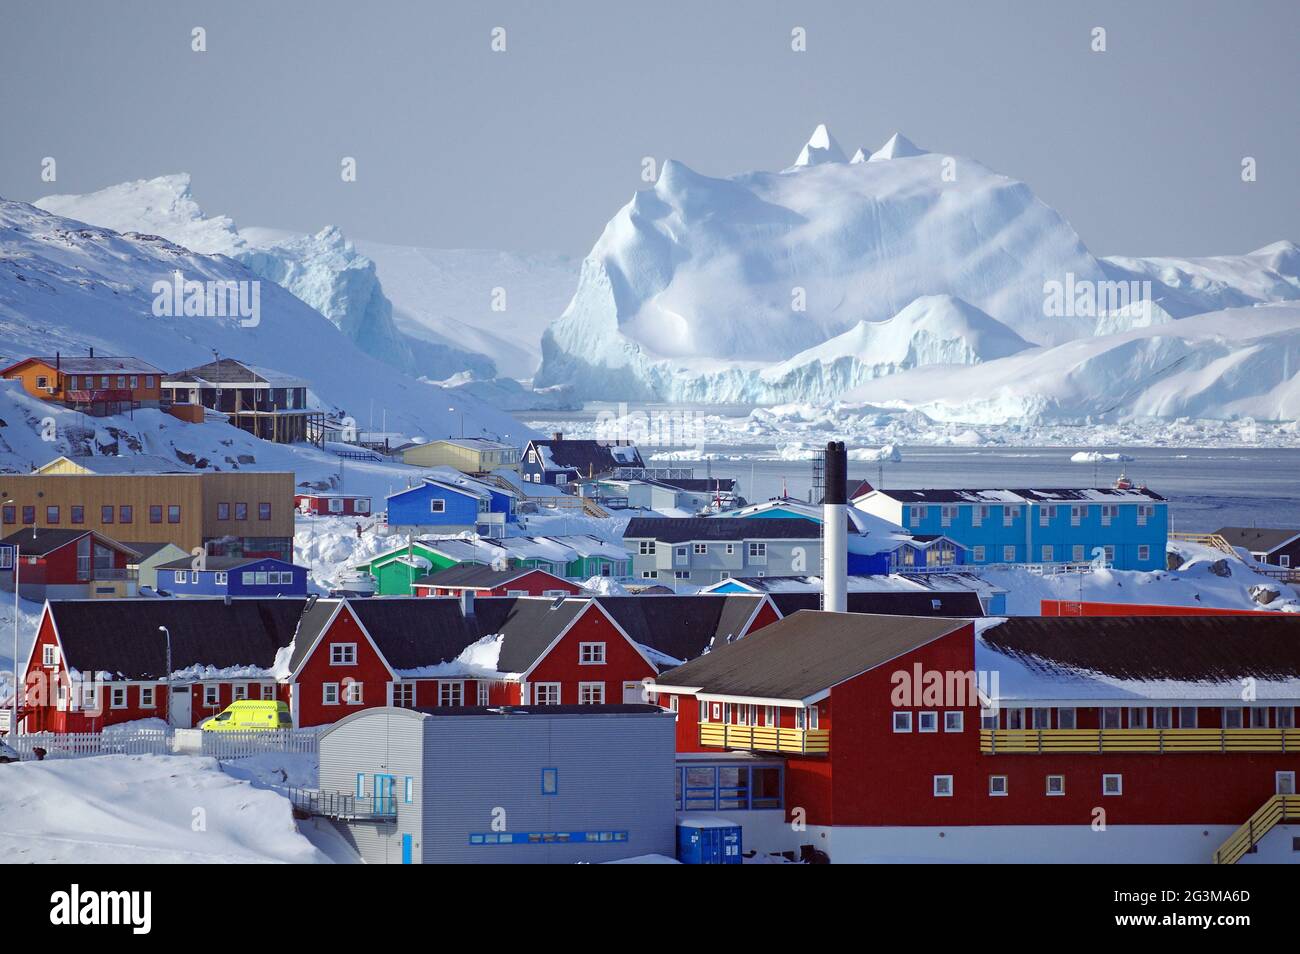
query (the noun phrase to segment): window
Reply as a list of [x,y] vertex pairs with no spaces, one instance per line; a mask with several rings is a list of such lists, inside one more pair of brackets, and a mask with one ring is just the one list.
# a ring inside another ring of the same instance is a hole
[[1117,796],[1122,795],[1122,775],[1118,774],[1104,774],[1102,778],[1102,792],[1103,796]]
[[1047,505],[1039,507],[1039,525],[1042,527],[1048,527],[1055,518],[1057,509],[1055,505]]
[[949,775],[935,775],[933,778],[933,795],[936,797],[951,797],[953,793],[953,776]]
[[1085,547],[1082,545],[1073,545],[1071,558],[1073,562],[1078,563],[1083,562],[1085,558]]
[[200,581],[200,572],[196,570],[192,570],[190,573],[190,582],[193,584],[198,584]]
[[131,524],[133,521],[133,506],[129,505],[123,505],[119,507],[119,522],[123,524]]
[[355,513],[360,514],[368,514],[370,511],[370,498],[360,498],[355,501],[354,508]]
[[641,573],[641,578],[646,579],[652,579],[657,578],[658,574],[656,570],[642,570]]
[[1003,554],[1002,559],[1004,563],[1014,563],[1016,560],[1016,547],[1013,545],[1007,545],[1003,547]]
[[1294,771],[1279,771],[1275,773],[1275,793],[1282,795],[1296,795],[1296,779]]
[[1088,508],[1084,505],[1072,505],[1070,514],[1072,527],[1076,527],[1080,526]]
[[922,733],[933,733],[938,731],[938,713],[933,711],[921,711],[919,715],[918,731]]
[[1179,707],[1179,728],[1196,728],[1198,721],[1198,709],[1195,707]]
[[252,571],[243,571],[240,576],[242,585],[250,586],[255,585],[256,573]]
[[959,733],[963,731],[964,725],[964,713],[961,711],[948,711],[944,713],[944,731],[947,733]]
[[127,691],[125,686],[112,686],[110,692],[110,704],[111,708],[118,709],[125,708],[127,704]]
[[1046,563],[1054,562],[1054,546],[1050,545],[1043,545],[1041,549],[1041,562]]
[[259,692],[261,700],[275,700],[275,688],[273,684],[269,683],[262,683],[259,688]]
[[945,505],[941,507],[941,527],[950,527],[954,520],[958,518],[959,511],[957,506],[953,505]]
[[1131,708],[1129,711],[1129,718],[1128,727],[1133,728],[1144,729],[1148,727],[1147,722],[1147,710],[1144,708]]
[[1050,720],[1051,710],[1048,708],[1035,708],[1031,710],[1032,728],[1040,730],[1051,728]]
[[1287,706],[1288,707],[1279,707],[1276,711],[1276,728],[1295,728],[1294,716],[1295,708]]
[[[114,507],[110,505],[101,506],[101,515],[100,520],[101,524],[114,524]],[[75,518],[77,517],[74,511],[74,522],[81,522]]]
[[654,540],[641,540],[639,543],[639,555],[654,555],[656,551],[655,547],[656,545]]
[[1062,708],[1057,710],[1057,721],[1059,729],[1075,729],[1077,726],[1076,711],[1074,708]]
[[1150,505],[1139,505],[1136,509],[1137,526],[1145,526],[1149,518],[1154,515],[1154,507]]
[[235,519],[238,521],[243,521],[248,519],[248,505],[244,502],[235,502],[234,509]]
[[546,795],[554,795],[558,794],[558,769],[551,767],[541,769],[541,794]]
[[338,666],[343,665],[351,666],[356,664],[357,656],[357,643],[335,643],[330,645],[330,664]]
[[328,503],[328,509],[330,513],[342,513],[344,509],[344,501],[340,498],[329,498]]
[[161,505],[149,505],[149,523],[154,524],[161,523],[163,518],[163,509]]
[[430,513],[445,513],[446,507],[446,501],[442,499],[432,499],[430,502]]
[[187,571],[181,570],[173,571],[173,581],[177,584],[185,584],[187,581]]
[[1172,728],[1172,709],[1168,707],[1157,707],[1152,710],[1153,719],[1153,723],[1152,727],[1158,729],[1168,729]]
[[1046,795],[1051,796],[1062,796],[1065,794],[1064,775],[1048,775],[1046,778]]
[[47,524],[56,524],[60,522],[60,508],[56,505],[48,505],[46,508],[46,514],[45,519]]
[[601,682],[579,682],[579,705],[596,705],[603,704],[605,700],[605,684]]
[[16,507],[13,505],[5,505],[3,508],[3,523],[8,524],[14,524],[16,521]]
[[1115,547],[1112,545],[1107,545],[1102,548],[1105,562],[1108,564],[1113,564],[1115,557]]
[[228,582],[228,572],[224,571],[219,571],[214,574],[215,583],[218,585],[226,585]]
[[150,388],[154,387],[154,375],[146,375],[144,379],[146,388]]
[[986,561],[986,549],[982,544],[977,546],[973,547],[972,556],[974,562],[981,563]]
[[228,521],[230,518],[230,504],[227,502],[219,502],[217,505],[217,519],[221,521]]
[[1002,507],[1003,515],[1003,527],[1009,527],[1013,526],[1014,520],[1018,513],[1018,507],[1006,506]]
[[695,543],[693,546],[693,552],[697,555],[707,555],[708,549],[708,545],[705,543]]
[[1137,549],[1137,554],[1139,561],[1148,561],[1150,557],[1150,549],[1149,545],[1139,545]]
[[479,706],[488,706],[490,703],[490,687],[488,682],[480,680],[477,684],[476,701]]
[[47,666],[53,666],[57,664],[57,647],[53,645],[47,644],[42,646],[42,665]]
[[43,375],[38,375],[36,378],[36,388],[43,390],[50,390],[47,376]]
[[988,505],[980,505],[972,507],[972,525],[979,528],[989,516],[990,511]]
[[892,716],[893,731],[896,733],[908,733],[912,732],[912,713],[904,711],[895,711]]
[[137,389],[139,385],[139,377],[136,375],[131,375],[129,378],[130,383],[129,385],[132,390]]
[[1226,729],[1239,729],[1243,727],[1242,710],[1238,707],[1222,709],[1222,727]]
[[691,576],[690,570],[678,570],[674,572],[674,578],[678,580],[689,580]]
[[441,680],[439,684],[439,707],[458,707],[464,705],[464,682],[457,680]]
[[358,772],[356,778],[356,785],[355,794],[357,798],[363,798],[365,794],[365,774]]
[[1286,554],[1281,554],[1279,557],[1279,561],[1278,565],[1285,568],[1290,568],[1290,555]]
[[989,795],[995,797],[1007,796],[1008,792],[1008,776],[1000,775],[989,776]]
[[140,708],[154,708],[156,704],[156,687],[152,686],[140,686]]
[[72,524],[84,524],[84,506],[80,505],[72,505],[70,508],[70,520]]
[[1119,509],[1117,505],[1103,505],[1101,508],[1101,526],[1110,526],[1113,520],[1118,517],[1118,511]]
[[360,705],[363,701],[363,684],[359,682],[351,680],[345,680],[343,687],[343,700],[345,704],[352,705]]
[[414,708],[416,701],[416,687],[414,683],[393,683],[393,704],[396,707],[407,708]]
[[527,455],[527,462],[531,464],[537,464],[537,454],[535,449],[529,449]]
[[763,542],[750,542],[748,545],[748,554],[751,559],[758,561],[765,561],[767,557],[767,545]]
[[1250,728],[1268,728],[1268,708],[1260,706],[1247,707],[1250,714]]
[[1102,729],[1120,729],[1122,725],[1121,709],[1117,707],[1107,707],[1102,709]]
[[1020,730],[1025,728],[1025,710],[1021,708],[1008,708],[1006,711],[1007,715],[1006,720],[1006,729]]
[[559,683],[536,683],[533,688],[533,705],[561,705],[561,688]]
[[125,375],[117,375],[117,389],[125,389],[127,385],[126,384],[126,380],[127,380]]
[[579,661],[581,665],[603,665],[606,661],[606,644],[602,642],[584,642],[579,644]]
[[404,778],[404,802],[409,804],[413,802],[413,791],[414,785],[412,777],[408,776]]
[[214,684],[203,685],[203,702],[206,707],[214,707],[219,705],[219,686]]
[[248,697],[248,689],[247,684],[234,684],[232,687],[232,701],[246,700]]
[[729,556],[734,555],[735,551],[735,545],[731,543],[726,543],[724,550],[725,554]]
[[912,505],[909,509],[909,516],[911,525],[918,525],[924,522],[927,516],[927,506],[923,505]]
[[173,504],[168,506],[167,511],[167,522],[170,524],[178,524],[181,520],[181,506]]

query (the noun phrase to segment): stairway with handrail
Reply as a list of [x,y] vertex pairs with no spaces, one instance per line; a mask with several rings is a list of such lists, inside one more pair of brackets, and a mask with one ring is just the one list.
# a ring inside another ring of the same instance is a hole
[[1300,795],[1274,794],[1215,851],[1214,864],[1234,864],[1257,845],[1277,824],[1290,821],[1300,822]]

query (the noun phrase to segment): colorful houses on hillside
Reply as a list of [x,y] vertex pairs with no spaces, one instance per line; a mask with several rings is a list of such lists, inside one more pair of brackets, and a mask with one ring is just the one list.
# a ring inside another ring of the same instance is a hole
[[[177,415],[191,421],[202,420],[204,409],[225,415],[229,422],[259,438],[277,443],[320,442],[324,413],[308,409],[307,394],[310,382],[296,376],[228,358],[221,359],[165,376],[162,382],[163,396]],[[197,416],[186,416],[186,408],[195,410]]]
[[1083,563],[1100,558],[1117,569],[1134,570],[1164,569],[1168,527],[1167,502],[1158,494],[1144,487],[1120,486],[1115,488],[972,490],[950,489],[869,489],[853,499],[853,506],[900,525],[911,534],[941,536],[957,541],[966,552],[964,562],[972,565],[1026,563]]

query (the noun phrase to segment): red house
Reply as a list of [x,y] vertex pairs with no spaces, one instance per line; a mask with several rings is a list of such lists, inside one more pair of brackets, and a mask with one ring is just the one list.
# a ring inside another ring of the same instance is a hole
[[[129,547],[92,530],[39,528],[33,526],[15,532],[0,540],[0,547],[8,548],[3,554],[3,584],[11,593],[13,588],[12,562],[16,546],[20,563],[18,577],[20,595],[28,600],[69,599],[134,596],[136,591],[135,571],[128,569],[128,564],[137,562],[141,555]],[[79,507],[70,507],[72,521],[77,521]]]
[[1047,617],[1061,616],[1086,617],[1109,616],[1136,616],[1140,617],[1163,616],[1225,616],[1256,615],[1269,616],[1276,615],[1277,611],[1262,609],[1258,610],[1151,604],[1112,603],[1089,601],[1072,601],[1044,599],[1040,601],[1040,615]]
[[371,496],[327,492],[295,493],[294,502],[295,507],[300,513],[319,516],[371,517]]
[[[1300,696],[1300,621],[1284,617],[1020,618],[976,623],[964,620],[907,618],[803,611],[659,676],[655,689],[679,711],[682,808],[699,810],[706,791],[718,813],[745,823],[747,847],[826,853],[832,860],[1069,861],[1296,861],[1292,835],[1300,815],[1295,783],[1300,764],[1300,731],[1294,727]],[[760,756],[783,769],[784,824],[764,822],[757,811],[728,811],[723,781]],[[1255,695],[1243,701],[1243,679]]]
[[433,574],[418,578],[411,583],[414,594],[419,597],[440,596],[458,596],[467,592],[477,597],[500,596],[546,596],[550,597],[577,596],[583,591],[578,584],[543,570],[532,568],[499,569],[479,564],[465,563],[443,569]]
[[[26,672],[19,714],[26,732],[95,732],[108,725],[156,717],[178,727],[190,728],[240,698],[283,698],[278,684],[305,601],[299,599],[169,600],[155,598],[100,601],[50,601],[45,604]],[[166,669],[170,641],[171,670]]]
[[367,706],[559,705],[642,702],[645,682],[663,668],[736,638],[778,617],[764,596],[716,597],[612,597],[564,599],[501,597],[468,600],[409,598],[316,601],[304,615],[290,663],[291,702],[298,726],[324,725]]

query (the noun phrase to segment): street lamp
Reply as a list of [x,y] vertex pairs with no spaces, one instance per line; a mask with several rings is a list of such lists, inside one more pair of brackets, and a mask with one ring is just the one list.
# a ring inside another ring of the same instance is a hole
[[[14,578],[14,624],[13,647],[13,697],[11,701],[10,733],[11,737],[16,737],[18,729],[19,657],[19,566],[20,543],[14,542],[12,549],[13,570]],[[13,499],[8,499],[3,504],[17,506]]]
[[161,625],[157,628],[166,636],[165,694],[167,717],[167,723],[172,724],[173,715],[171,711],[170,678],[170,674],[172,670],[172,664],[170,634],[168,627]]

